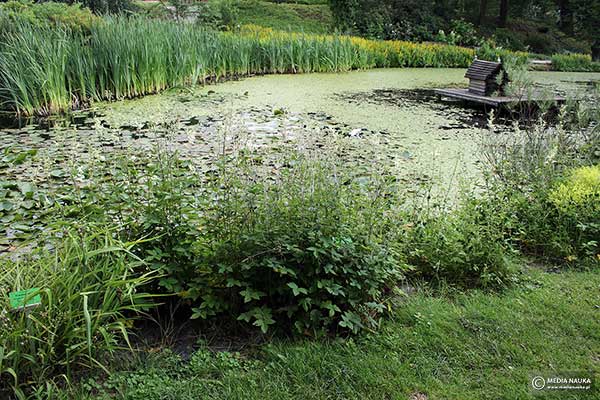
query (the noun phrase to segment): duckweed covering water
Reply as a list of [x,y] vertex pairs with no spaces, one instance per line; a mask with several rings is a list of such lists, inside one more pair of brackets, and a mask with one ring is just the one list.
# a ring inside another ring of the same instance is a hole
[[[197,168],[210,169],[216,156],[243,147],[254,150],[265,164],[275,163],[279,152],[289,145],[316,148],[333,145],[343,158],[360,172],[360,166],[375,162],[387,165],[406,186],[408,190],[433,189],[433,194],[443,194],[446,201],[449,190],[454,191],[460,180],[471,181],[479,176],[478,164],[479,140],[487,129],[486,111],[463,108],[453,104],[439,103],[430,90],[435,87],[465,85],[463,69],[387,69],[339,74],[319,74],[288,76],[265,76],[192,90],[174,90],[140,99],[101,105],[89,112],[77,114],[71,121],[60,121],[53,126],[48,121],[17,128],[0,130],[2,158],[0,173],[0,220],[4,234],[0,247],[7,250],[17,238],[32,236],[39,227],[36,222],[42,218],[43,206],[48,200],[47,191],[54,187],[71,187],[76,179],[78,165],[93,156],[132,150],[143,151],[159,144],[178,151],[183,158],[191,160]],[[600,79],[600,74],[539,73],[533,77],[543,85],[562,92],[575,93],[592,88],[587,82]],[[500,133],[511,133],[511,124],[500,124],[495,128]]]

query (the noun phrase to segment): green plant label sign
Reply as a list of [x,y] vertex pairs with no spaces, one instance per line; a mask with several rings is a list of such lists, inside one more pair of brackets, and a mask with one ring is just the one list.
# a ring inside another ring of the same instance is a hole
[[41,303],[41,297],[39,293],[39,288],[33,288],[24,290],[20,291],[12,292],[9,295],[10,306],[12,310],[19,310],[27,308],[39,306]]

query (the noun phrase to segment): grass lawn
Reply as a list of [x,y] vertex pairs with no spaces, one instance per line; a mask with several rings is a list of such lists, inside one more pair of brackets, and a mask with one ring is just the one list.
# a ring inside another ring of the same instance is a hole
[[242,0],[240,3],[239,24],[254,24],[279,30],[284,30],[301,31],[311,33],[326,33],[331,31],[333,23],[331,12],[327,4],[276,3],[272,2],[255,0]]
[[[308,340],[297,342],[276,342],[259,348],[249,356],[200,350],[186,363],[172,353],[163,351],[144,356],[130,372],[117,372],[105,384],[105,398],[144,399],[406,399],[567,399],[598,398],[598,391],[588,395],[559,393],[555,395],[534,394],[528,385],[531,373],[542,372],[584,370],[593,371],[597,382],[600,375],[600,271],[551,273],[531,269],[517,286],[497,294],[478,291],[433,295],[424,289],[399,304],[393,315],[378,332],[351,339],[331,341]],[[96,384],[84,387],[80,393],[89,393]]]

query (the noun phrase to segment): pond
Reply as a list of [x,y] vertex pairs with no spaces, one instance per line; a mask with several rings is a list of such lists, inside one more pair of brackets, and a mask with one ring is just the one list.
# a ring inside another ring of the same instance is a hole
[[[472,180],[481,174],[478,165],[480,140],[488,129],[488,115],[485,110],[464,108],[456,104],[439,102],[433,92],[433,88],[466,86],[463,69],[378,69],[338,74],[278,75],[262,76],[191,89],[173,89],[161,94],[132,100],[96,105],[93,110],[78,113],[68,121],[41,122],[20,127],[0,128],[0,149],[4,154],[0,171],[0,182],[28,182],[43,187],[51,184],[40,180],[39,169],[50,170],[50,175],[59,178],[62,173],[57,164],[69,161],[73,166],[90,152],[104,152],[130,148],[141,149],[161,143],[178,150],[182,157],[193,160],[201,168],[209,168],[216,154],[243,146],[275,154],[287,143],[302,145],[305,141],[318,150],[321,141],[334,141],[342,157],[357,167],[377,161],[389,167],[408,186],[425,182],[442,191],[457,186],[458,178]],[[599,82],[600,74],[535,72],[532,77],[539,85],[563,93],[575,94],[592,88],[591,82]],[[0,210],[4,233],[14,221],[7,210]],[[500,123],[499,131],[509,132],[512,126]],[[66,184],[59,179],[52,184]]]
[[[408,193],[424,187],[431,196],[448,206],[461,182],[476,183],[481,175],[479,165],[481,140],[489,130],[487,110],[464,108],[457,104],[440,102],[433,92],[433,88],[466,86],[463,69],[382,69],[338,74],[282,75],[261,76],[192,89],[178,88],[161,94],[133,100],[95,105],[94,109],[76,113],[72,118],[43,121],[26,125],[0,128],[0,252],[14,251],[16,243],[37,235],[44,227],[42,215],[49,188],[61,188],[62,193],[73,187],[73,172],[83,165],[86,158],[97,160],[108,152],[139,151],[159,145],[177,150],[181,157],[192,161],[197,169],[214,169],[214,159],[221,154],[242,148],[254,150],[261,160],[270,164],[289,147],[301,147],[311,151],[320,151],[324,146],[333,151],[359,175],[363,166],[375,165],[393,172]],[[588,90],[600,80],[600,73],[532,73],[538,85],[565,94],[576,94]],[[512,129],[511,121],[498,120],[493,132],[509,135]]]

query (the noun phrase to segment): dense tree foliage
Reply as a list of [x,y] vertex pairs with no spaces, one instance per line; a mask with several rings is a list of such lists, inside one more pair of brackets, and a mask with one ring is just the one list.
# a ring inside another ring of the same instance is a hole
[[529,50],[539,52],[557,52],[562,51],[589,52],[592,48],[597,59],[600,45],[598,32],[600,25],[600,0],[402,0],[331,0],[331,6],[338,29],[344,31],[367,36],[387,39],[434,40],[442,29],[447,34],[455,29],[458,21],[473,23],[481,36],[498,39],[499,44],[519,50]]
[[111,14],[120,13],[127,9],[131,6],[131,0],[42,0],[40,1],[31,1],[37,3],[41,3],[50,1],[60,3],[65,3],[71,5],[76,4],[80,4],[84,7],[86,7],[96,14]]

